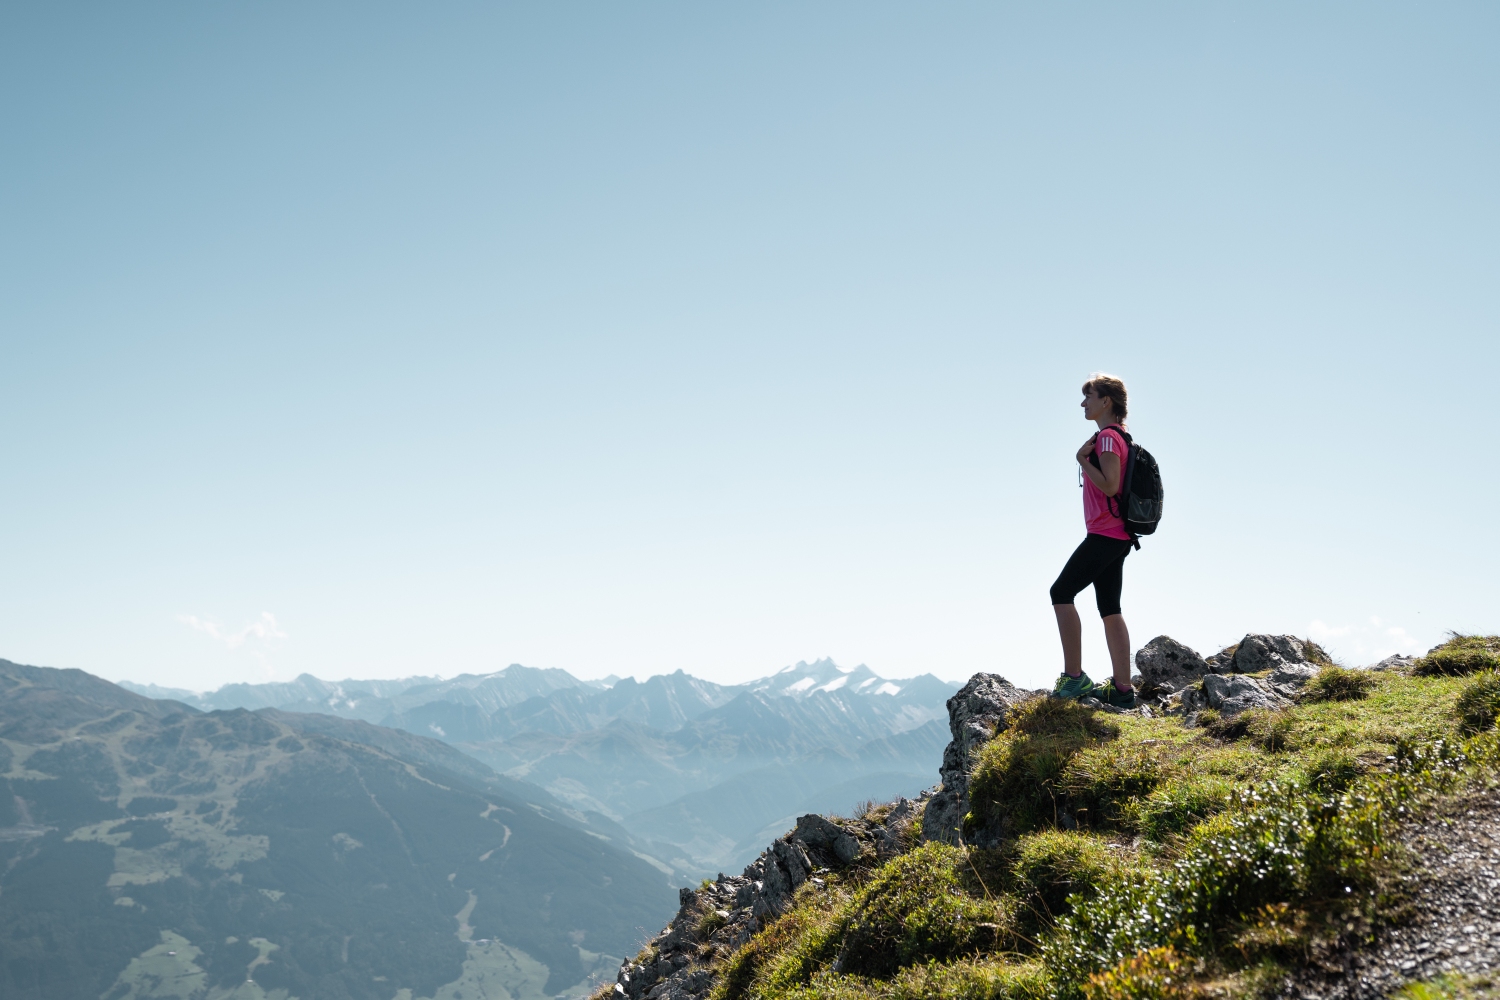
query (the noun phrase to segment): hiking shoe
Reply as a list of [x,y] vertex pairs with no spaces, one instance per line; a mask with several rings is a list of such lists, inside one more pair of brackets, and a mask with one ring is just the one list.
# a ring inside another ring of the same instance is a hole
[[1074,677],[1065,673],[1060,676],[1056,682],[1051,697],[1068,700],[1074,700],[1094,692],[1095,685],[1084,671],[1079,676]]
[[1086,692],[1105,704],[1116,708],[1131,709],[1136,706],[1136,695],[1133,687],[1126,691],[1118,690],[1112,680],[1098,684],[1092,691]]

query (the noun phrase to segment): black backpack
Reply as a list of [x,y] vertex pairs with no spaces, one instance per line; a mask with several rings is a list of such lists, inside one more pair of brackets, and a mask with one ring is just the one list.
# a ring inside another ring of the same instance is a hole
[[1153,534],[1162,516],[1164,492],[1158,464],[1150,452],[1134,442],[1130,434],[1117,424],[1105,429],[1113,429],[1125,439],[1129,449],[1123,469],[1120,489],[1115,497],[1106,498],[1111,515],[1119,516],[1139,549],[1138,536]]

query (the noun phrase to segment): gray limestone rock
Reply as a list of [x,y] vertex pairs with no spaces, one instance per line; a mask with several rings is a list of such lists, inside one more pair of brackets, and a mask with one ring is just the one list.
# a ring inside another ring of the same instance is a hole
[[1236,673],[1254,673],[1266,670],[1272,670],[1287,664],[1300,664],[1308,662],[1303,641],[1293,636],[1279,636],[1256,634],[1248,634],[1241,640],[1233,656],[1233,668]]
[[1311,678],[1317,674],[1320,668],[1312,663],[1291,663],[1281,665],[1274,669],[1268,680],[1274,686],[1299,688],[1307,683]]
[[1301,688],[1318,673],[1319,667],[1309,663],[1291,663],[1278,666],[1266,680],[1271,690],[1288,702],[1294,699]]
[[901,836],[912,823],[918,819],[928,796],[925,792],[919,800],[912,800],[905,797],[898,797],[884,818],[883,826],[893,836]]
[[817,814],[809,814],[799,818],[792,835],[793,841],[830,850],[840,862],[847,864],[859,855],[860,849],[857,839],[842,827]]
[[1203,691],[1210,707],[1216,709],[1224,716],[1232,716],[1251,708],[1266,708],[1271,709],[1283,707],[1288,703],[1286,698],[1276,692],[1266,683],[1257,679],[1241,675],[1224,675],[1210,674],[1203,679]]
[[1205,658],[1210,672],[1218,674],[1234,673],[1233,658],[1236,647],[1229,646]]
[[941,787],[928,802],[922,821],[922,840],[955,843],[962,841],[962,821],[969,808],[968,777],[977,759],[977,751],[1006,727],[1009,714],[1020,702],[1039,693],[1018,688],[1000,676],[977,672],[961,690],[947,701],[952,742],[946,748],[940,769]]
[[1416,662],[1417,658],[1398,654],[1387,657],[1365,668],[1374,671],[1397,670],[1409,669]]
[[1147,697],[1175,693],[1194,683],[1210,670],[1209,665],[1197,652],[1163,634],[1151,640],[1135,654],[1135,665],[1140,677],[1140,694]]
[[929,790],[916,800],[900,797],[888,807],[878,824],[869,825],[868,829],[877,859],[881,861],[889,860],[905,852],[911,845],[911,833],[913,826],[919,824],[926,805],[932,794]]

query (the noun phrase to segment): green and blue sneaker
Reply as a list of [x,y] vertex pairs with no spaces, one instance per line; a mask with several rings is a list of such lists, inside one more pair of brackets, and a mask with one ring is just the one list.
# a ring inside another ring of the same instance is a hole
[[1073,700],[1093,693],[1096,686],[1084,671],[1075,677],[1064,673],[1058,679],[1052,692],[1052,697],[1067,700]]
[[1136,695],[1133,687],[1126,691],[1120,691],[1116,687],[1112,679],[1098,685],[1088,693],[1106,704],[1116,708],[1131,709],[1136,706]]

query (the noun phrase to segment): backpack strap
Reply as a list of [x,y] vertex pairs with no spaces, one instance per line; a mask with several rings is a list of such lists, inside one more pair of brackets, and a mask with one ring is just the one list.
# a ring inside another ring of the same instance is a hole
[[[1125,505],[1124,500],[1127,493],[1134,462],[1134,448],[1132,436],[1121,425],[1115,424],[1101,428],[1100,433],[1106,430],[1114,430],[1123,438],[1127,445],[1126,455],[1122,456],[1119,486],[1115,495],[1106,497],[1106,508],[1112,516],[1119,517],[1124,524]],[[1135,549],[1140,550],[1139,537],[1132,532],[1130,537]],[[1097,453],[1097,443],[1094,451]]]
[[[1112,516],[1117,516],[1123,520],[1123,504],[1120,512],[1116,513],[1110,502],[1116,501],[1125,490],[1129,480],[1128,475],[1131,468],[1132,448],[1133,442],[1128,432],[1118,425],[1108,425],[1100,429],[1098,435],[1107,430],[1113,430],[1121,435],[1127,446],[1125,453],[1120,456],[1121,466],[1120,470],[1121,478],[1115,496],[1106,497],[1106,504]],[[1096,434],[1095,444],[1090,456],[1091,463],[1102,470],[1097,456],[1099,454]]]

